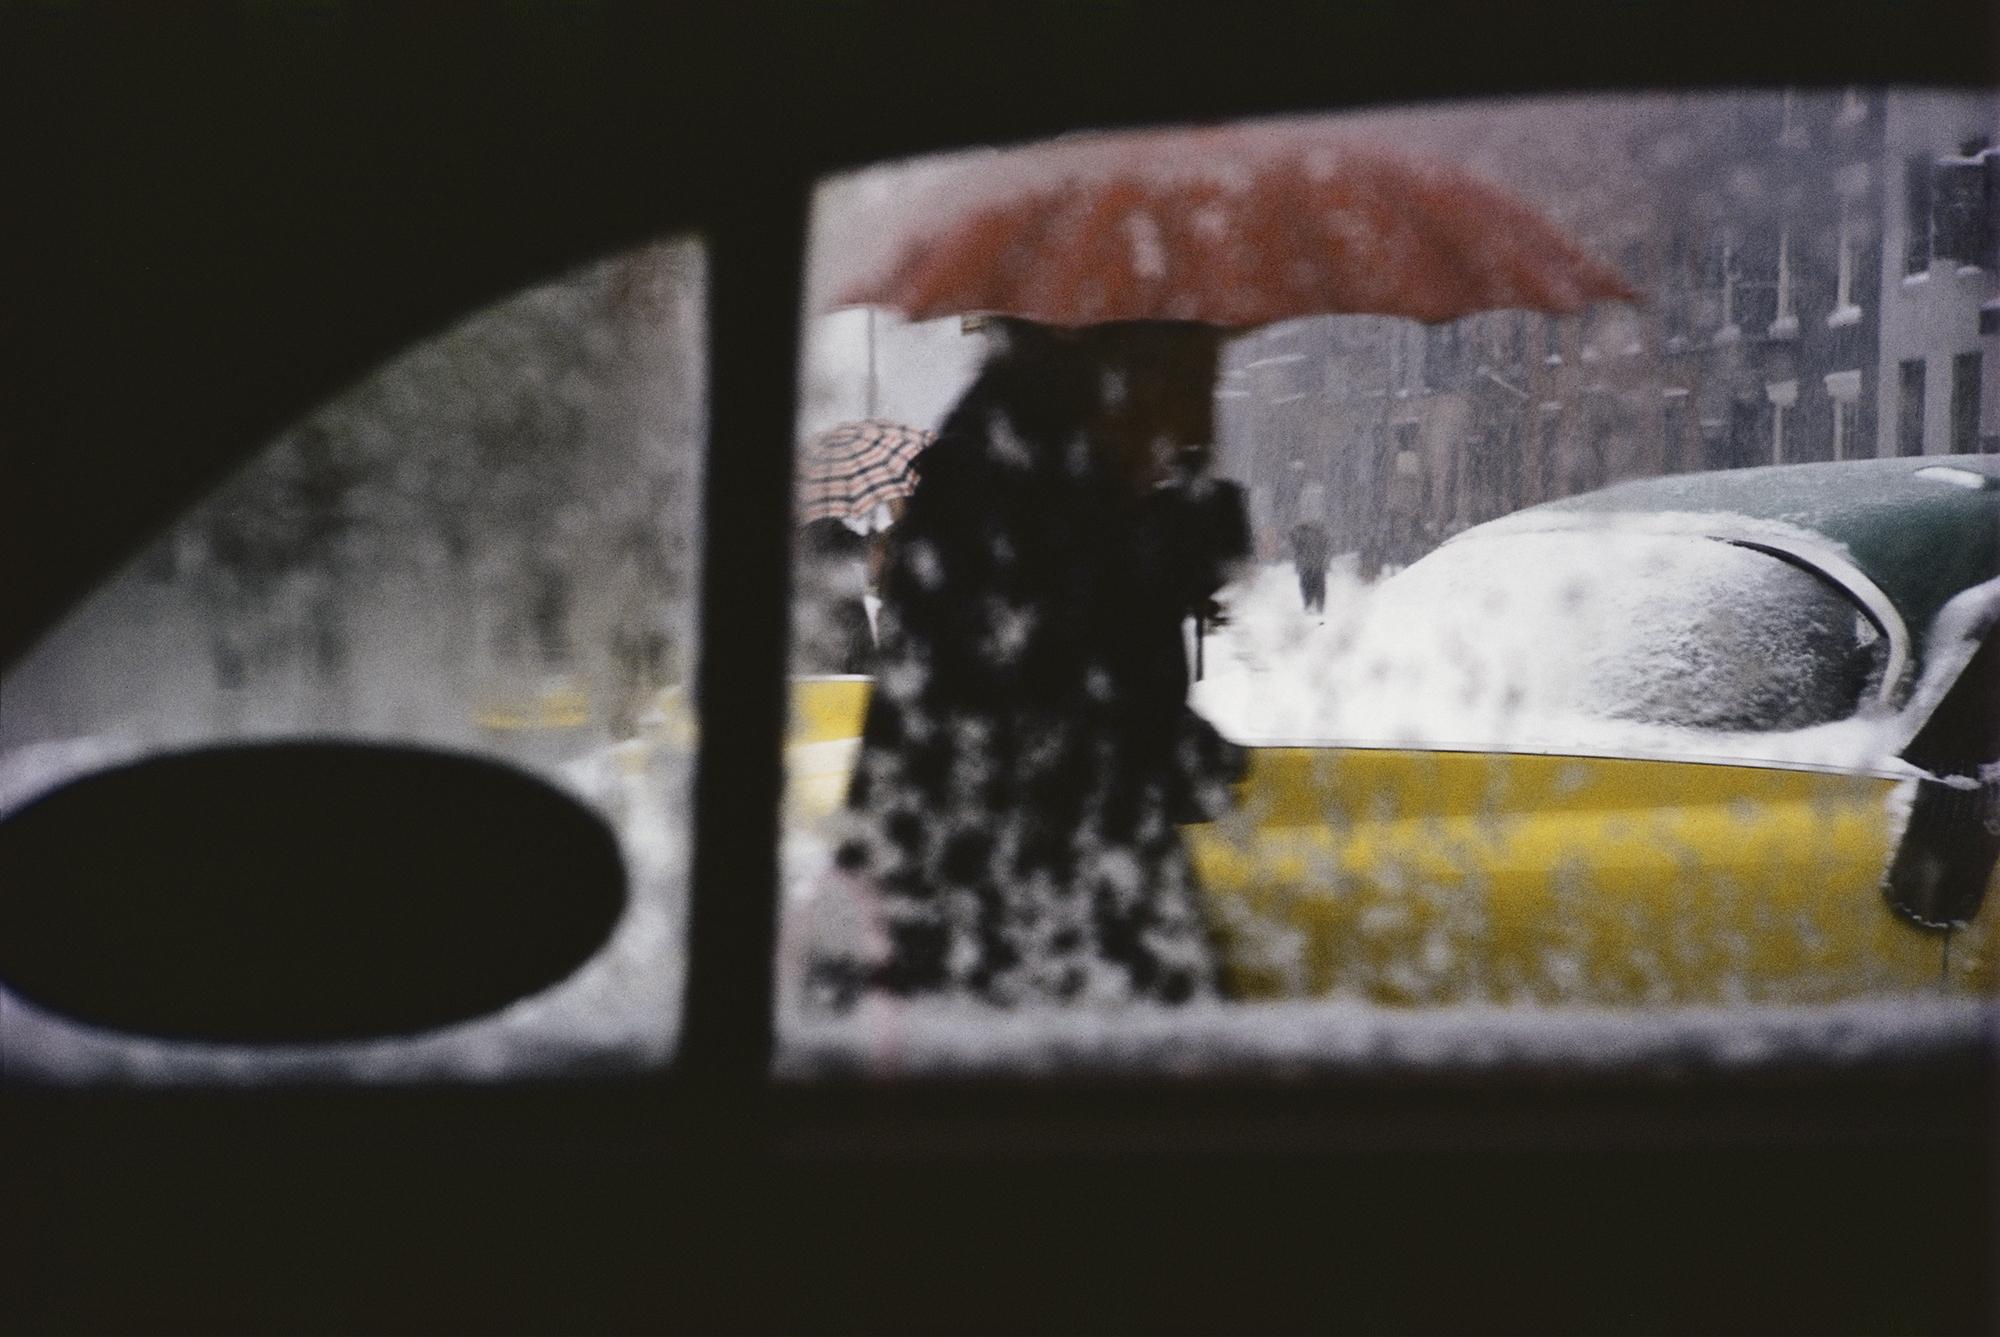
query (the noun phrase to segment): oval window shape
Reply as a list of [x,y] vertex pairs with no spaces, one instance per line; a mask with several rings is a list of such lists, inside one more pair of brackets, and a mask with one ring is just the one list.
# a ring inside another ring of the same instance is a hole
[[242,1044],[313,1043],[406,1034],[478,1017],[558,983],[604,946],[625,906],[624,872],[616,837],[599,816],[530,773],[474,757],[419,749],[331,743],[243,745],[167,755],[91,775],[56,789],[0,823],[0,981],[35,1005],[93,1025],[162,1037]]
[[[184,886],[156,904],[136,894],[160,869],[71,885],[79,904],[35,910],[69,923],[66,984],[23,973],[51,946],[15,944],[0,986],[0,1081],[155,1084],[481,1080],[656,1068],[671,1058],[677,1033],[695,732],[683,701],[699,648],[696,624],[705,407],[705,250],[696,238],[646,244],[506,294],[393,357],[277,434],[83,601],[0,680],[0,821],[77,782],[61,805],[101,816],[88,841],[160,848],[168,864],[225,857],[206,844],[219,829],[258,849],[274,900],[218,902]],[[115,793],[172,806],[183,754],[253,748],[222,767],[237,802],[283,806],[344,785],[340,746],[395,750],[394,773],[343,835],[292,811],[293,845],[215,803],[187,807],[188,832],[161,831],[112,802]],[[233,941],[243,950],[210,963],[238,993],[208,1014],[174,991],[112,1003],[141,979],[91,978],[85,957],[126,941],[126,917],[199,955]],[[599,893],[618,881],[570,824],[565,803],[609,828],[623,869],[622,912]],[[421,854],[429,882],[378,848],[369,887],[337,872],[363,840]],[[553,822],[552,849],[578,853],[577,868],[512,843]],[[264,795],[249,776],[273,765],[300,793]],[[222,918],[210,926],[175,919],[170,905],[204,905]],[[269,1015],[255,1016],[253,975],[279,990]],[[297,919],[264,923],[262,911],[289,902]],[[483,819],[463,788],[495,794]],[[92,928],[78,920],[93,903],[111,917]],[[284,992],[311,979],[319,999]],[[326,939],[288,945],[293,929]]]

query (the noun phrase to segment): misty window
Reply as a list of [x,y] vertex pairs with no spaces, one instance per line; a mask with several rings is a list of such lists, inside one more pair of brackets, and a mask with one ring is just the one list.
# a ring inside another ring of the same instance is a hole
[[629,882],[626,908],[603,948],[561,983],[471,1022],[410,1037],[312,1047],[234,1047],[130,1038],[76,1026],[0,992],[0,1072],[29,1079],[203,1082],[517,1077],[657,1066],[671,1055],[678,1002],[693,729],[685,692],[696,653],[705,362],[703,252],[695,242],[666,242],[587,265],[495,302],[397,355],[281,432],[61,622],[0,684],[0,804],[9,811],[73,777],[124,761],[219,743],[310,738],[412,744],[497,760],[552,782],[604,816],[617,834]]
[[[1093,479],[1093,435],[1049,405],[1091,395],[1049,369],[1102,336],[1087,316],[1052,333],[1031,316],[857,299],[856,275],[937,276],[896,238],[943,236],[966,192],[1011,226],[1058,170],[1118,180],[1112,139],[1088,135],[881,166],[822,182],[814,208],[795,451],[801,472],[832,488],[841,468],[826,461],[880,424],[931,435],[906,465],[881,457],[885,501],[803,526],[795,546],[779,973],[779,1068],[788,1074],[1475,1063],[1507,1054],[1563,1065],[1604,1058],[1586,1035],[1711,1053],[1783,1016],[1796,1054],[1851,1021],[1923,1045],[1967,1033],[1967,995],[1990,987],[1995,955],[1990,911],[1946,952],[1883,908],[1883,871],[1911,780],[1900,752],[1952,668],[1924,660],[1939,603],[1911,597],[1917,574],[1957,566],[1942,503],[1904,495],[1882,455],[1922,446],[1922,372],[1930,353],[1951,366],[1953,448],[1979,430],[1979,356],[1895,280],[1880,240],[1904,229],[1906,156],[1952,152],[1978,99],[1926,99],[1872,88],[1537,99],[1328,116],[1279,128],[1350,135],[1477,170],[1563,227],[1641,294],[1551,310],[1531,303],[1428,320],[1380,312],[1311,314],[1225,327],[1170,375],[1111,357],[1094,387],[1101,403],[1154,402],[1163,422],[1210,398],[1210,439],[1185,445],[1158,483],[1240,500],[1246,534],[1212,592],[1179,588],[1179,638],[1163,638],[1155,675],[1036,657],[1049,627],[1128,628],[1127,612],[1087,594],[1109,571],[1167,570],[1159,537],[1005,472]],[[1230,233],[1224,207],[1183,220],[1142,175],[1098,212],[1062,218],[1051,267],[1083,306],[1111,302],[1125,273],[1176,275],[1175,247],[1217,237],[1236,283],[1253,289],[1276,233]],[[1157,812],[1087,778],[1117,773],[1103,755],[1071,751],[1069,728],[1182,698],[1189,709],[1153,747],[1206,776]],[[933,709],[935,680],[957,675],[979,708]],[[1226,201],[1233,163],[1187,172]],[[999,390],[1028,383],[1060,388],[1008,402]],[[1213,293],[1189,291],[1174,309],[1197,313]]]

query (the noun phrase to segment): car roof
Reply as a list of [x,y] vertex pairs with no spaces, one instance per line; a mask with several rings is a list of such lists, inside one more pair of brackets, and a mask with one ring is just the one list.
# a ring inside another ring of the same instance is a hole
[[1962,455],[1906,457],[1744,468],[1635,480],[1526,509],[1502,522],[1531,527],[1536,520],[1585,516],[1624,517],[1680,514],[1726,517],[1805,530],[1839,548],[1849,561],[1880,588],[1910,628],[1921,635],[1945,603],[1964,590],[2000,576],[2000,456]]

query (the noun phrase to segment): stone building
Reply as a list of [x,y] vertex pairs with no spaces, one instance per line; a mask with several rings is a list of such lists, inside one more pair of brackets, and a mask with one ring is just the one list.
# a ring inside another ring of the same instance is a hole
[[[1250,484],[1260,533],[1281,533],[1293,523],[1303,480],[1321,483],[1337,546],[1359,552],[1364,569],[1405,563],[1454,532],[1517,508],[1641,475],[1854,457],[1896,449],[1897,413],[1917,415],[1924,450],[1967,449],[1996,430],[1992,157],[1977,158],[1979,125],[1993,125],[1992,97],[1825,89],[1720,93],[1533,106],[1489,117],[1509,125],[1487,165],[1534,183],[1537,151],[1588,178],[1545,177],[1539,199],[1647,294],[1638,307],[1603,306],[1569,319],[1502,310],[1435,327],[1370,317],[1307,320],[1246,335],[1229,353],[1222,395],[1223,465]],[[1933,215],[1923,235],[1946,240],[1913,271],[1917,206]],[[1902,396],[1912,362],[1922,368],[1924,389]]]
[[2000,126],[2000,100],[1988,95],[1898,91],[1887,97],[1880,174],[1899,188],[1884,207],[1880,286],[1883,296],[1876,400],[1890,409],[1879,417],[1874,445],[1878,455],[2000,452],[2000,253],[2000,153],[1994,141]]

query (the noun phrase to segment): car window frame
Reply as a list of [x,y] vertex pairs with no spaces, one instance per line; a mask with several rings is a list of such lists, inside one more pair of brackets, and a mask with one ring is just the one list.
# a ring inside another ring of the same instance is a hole
[[[0,1238],[15,1269],[0,1306],[22,1328],[575,1327],[703,1330],[824,1327],[833,1304],[858,1328],[1500,1328],[1981,1328],[1992,1312],[1980,1247],[1990,1242],[1991,1078],[1981,1063],[1479,1080],[1305,1076],[1280,1084],[1211,1080],[777,1084],[736,1051],[767,1044],[773,998],[729,972],[768,967],[756,850],[749,867],[698,864],[689,1008],[677,1067],[613,1079],[413,1088],[9,1090],[0,1104],[10,1190]],[[1493,7],[1485,0],[1275,3],[1219,34],[1209,5],[1032,0],[955,6],[734,0],[710,7],[634,5],[614,58],[570,40],[610,5],[496,7],[470,43],[399,6],[15,6],[2,15],[49,31],[1,55],[29,95],[76,74],[89,41],[125,34],[130,68],[86,80],[17,186],[63,233],[105,203],[125,229],[154,213],[257,217],[276,231],[227,298],[318,265],[339,277],[300,295],[312,324],[300,357],[235,368],[200,319],[120,328],[219,257],[134,248],[169,277],[132,295],[92,283],[88,247],[15,249],[26,356],[0,492],[0,544],[22,579],[5,593],[0,660],[8,663],[125,552],[303,409],[431,328],[575,263],[668,231],[712,239],[707,551],[748,565],[704,568],[701,682],[731,688],[727,667],[751,671],[712,719],[750,723],[756,746],[698,781],[695,840],[720,851],[768,840],[776,820],[782,631],[789,597],[782,538],[731,529],[787,506],[785,479],[739,468],[757,453],[726,431],[789,426],[796,348],[754,321],[795,322],[798,294],[777,292],[799,261],[798,228],[749,206],[799,210],[822,175],[910,154],[1039,138],[1068,130],[1540,92],[1797,83],[1995,86],[2000,45],[1945,38],[1991,27],[1977,2],[1817,0],[1760,11],[1779,43],[1743,39],[1735,0]],[[246,89],[321,105],[346,88],[369,89],[333,138],[334,162],[303,167],[230,97]],[[30,544],[36,516],[103,468],[115,429],[158,456],[77,539]],[[359,235],[330,254],[287,253],[288,191]],[[388,263],[412,291],[360,281],[355,305],[322,304],[357,255]],[[104,348],[154,361],[107,395],[95,362]],[[217,404],[156,391],[237,372]],[[349,216],[356,188],[396,207]],[[296,31],[335,25],[303,61]],[[444,118],[418,92],[436,82],[452,94]],[[163,10],[193,30],[155,42]],[[149,406],[99,411],[90,394]],[[718,144],[757,146],[727,165]]]

